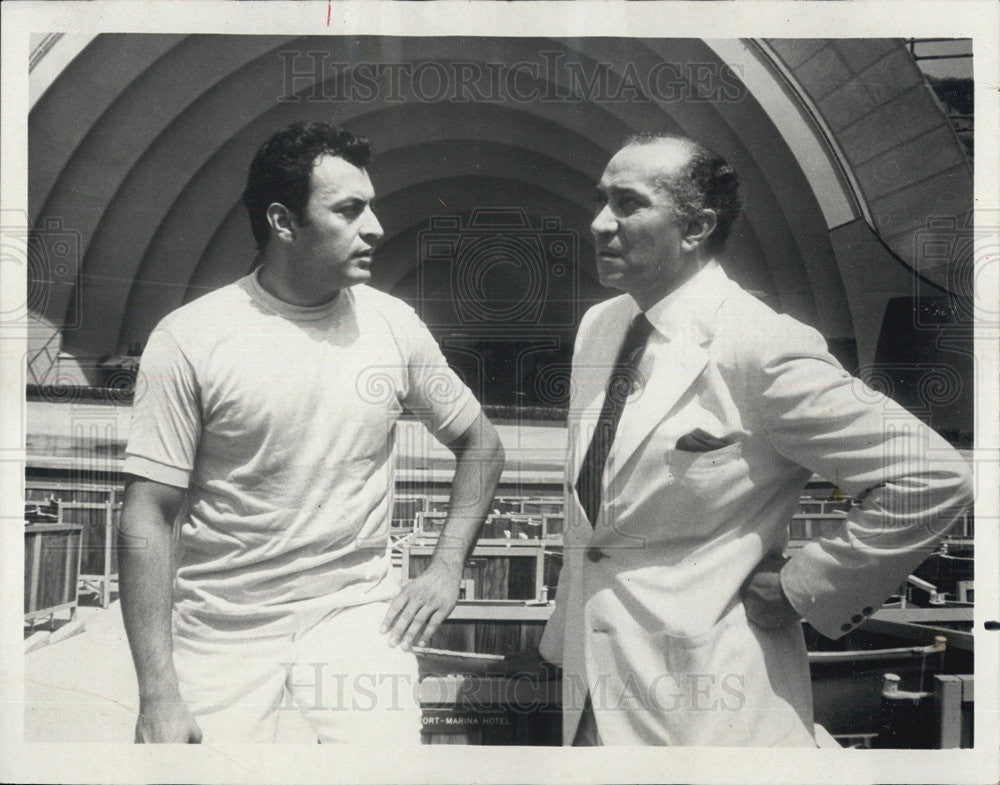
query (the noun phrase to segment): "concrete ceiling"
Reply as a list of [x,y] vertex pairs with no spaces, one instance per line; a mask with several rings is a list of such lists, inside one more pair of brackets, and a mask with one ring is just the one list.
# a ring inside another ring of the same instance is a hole
[[[694,136],[730,159],[741,176],[747,204],[723,261],[733,277],[765,295],[771,304],[814,325],[833,341],[857,342],[859,355],[871,356],[883,305],[890,296],[911,293],[915,259],[907,251],[928,210],[911,167],[886,161],[902,148],[911,161],[924,134],[941,148],[947,122],[939,107],[920,93],[895,41],[853,41],[835,48],[833,42],[708,42],[697,39],[352,38],[109,34],[88,39],[49,37],[36,49],[29,128],[29,202],[37,261],[30,305],[37,320],[58,335],[63,353],[81,358],[123,353],[174,307],[245,274],[255,258],[252,239],[240,199],[248,161],[269,134],[295,120],[330,119],[370,138],[378,152],[369,169],[377,191],[376,210],[386,231],[373,283],[420,306],[422,241],[436,219],[454,217],[463,225],[485,207],[522,210],[533,232],[567,232],[576,240],[569,279],[582,307],[607,295],[594,280],[589,231],[593,186],[609,156],[632,131],[667,129]],[[829,232],[858,219],[870,224],[879,253],[866,253],[866,264],[879,264],[883,291],[874,299],[851,281],[850,258],[839,257]],[[932,203],[934,213],[958,215],[971,207],[971,177],[964,159],[939,154],[937,170],[948,172],[949,191]],[[891,145],[869,138],[869,155],[856,128],[901,100],[916,117]],[[882,65],[880,95],[835,101],[837,90]],[[848,68],[832,86],[812,61],[834,56]],[[930,283],[948,286],[949,271],[939,266],[922,270]],[[531,324],[570,340],[576,324]],[[44,381],[44,361],[34,376]]]

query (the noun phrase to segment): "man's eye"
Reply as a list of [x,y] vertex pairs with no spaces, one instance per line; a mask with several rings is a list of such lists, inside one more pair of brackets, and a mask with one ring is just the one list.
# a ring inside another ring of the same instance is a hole
[[352,203],[341,207],[337,210],[344,216],[353,219],[360,215],[364,210],[364,204],[358,203]]
[[621,196],[616,203],[616,207],[623,212],[633,212],[641,206],[640,202],[635,198],[627,196]]

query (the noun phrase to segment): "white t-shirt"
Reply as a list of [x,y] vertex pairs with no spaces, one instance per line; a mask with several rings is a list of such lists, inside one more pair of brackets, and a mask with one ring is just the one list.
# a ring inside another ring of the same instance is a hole
[[220,632],[248,635],[288,634],[340,607],[389,599],[399,588],[389,575],[388,538],[392,503],[394,426],[404,407],[419,417],[442,442],[449,442],[464,432],[480,413],[479,403],[449,367],[430,333],[406,303],[364,285],[343,290],[331,303],[315,307],[295,307],[270,296],[251,275],[172,312],[152,332],[141,360],[124,471],[187,490],[174,591],[174,633],[204,638]]

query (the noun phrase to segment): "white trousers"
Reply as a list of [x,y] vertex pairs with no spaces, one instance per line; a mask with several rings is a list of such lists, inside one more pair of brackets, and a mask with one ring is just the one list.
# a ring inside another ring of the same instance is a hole
[[387,645],[388,636],[377,631],[389,603],[377,602],[338,610],[315,625],[294,635],[207,641],[174,636],[174,658],[181,694],[202,730],[204,741],[275,742],[280,711],[300,711],[320,742],[395,746],[420,744],[421,719],[416,655]]

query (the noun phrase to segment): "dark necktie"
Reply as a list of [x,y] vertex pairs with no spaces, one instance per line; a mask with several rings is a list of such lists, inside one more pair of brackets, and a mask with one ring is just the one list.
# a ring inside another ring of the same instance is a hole
[[627,398],[639,381],[637,366],[648,338],[653,329],[645,314],[640,313],[634,319],[618,354],[615,365],[607,384],[605,399],[576,484],[577,494],[591,524],[595,525],[601,502],[601,481],[604,469]]

